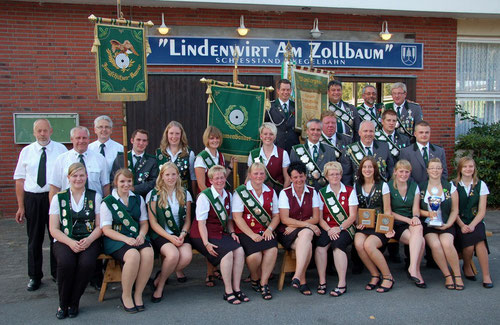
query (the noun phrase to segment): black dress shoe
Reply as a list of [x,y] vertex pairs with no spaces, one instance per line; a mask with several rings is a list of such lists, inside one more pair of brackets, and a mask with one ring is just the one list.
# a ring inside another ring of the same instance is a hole
[[56,313],[56,318],[62,320],[60,319],[64,319],[68,316],[68,312],[67,308],[63,309],[59,307]]
[[41,284],[41,280],[31,278],[28,283],[27,288],[28,291],[33,291],[38,290]]
[[69,318],[73,318],[77,317],[79,312],[79,308],[77,307],[69,307],[68,310],[68,314]]
[[123,301],[122,298],[120,298],[123,308],[127,313],[132,313],[130,314],[137,313],[138,311],[135,305],[133,306],[135,307],[128,308],[125,306]]
[[142,305],[136,305],[136,308],[138,312],[141,312],[145,310],[145,306],[144,304]]
[[483,287],[489,289],[493,288],[494,286],[492,282],[490,283],[484,283],[483,281]]
[[163,293],[162,296],[158,297],[155,297],[154,294],[154,292],[151,297],[151,302],[153,303],[157,303],[161,302],[161,301],[163,297]]

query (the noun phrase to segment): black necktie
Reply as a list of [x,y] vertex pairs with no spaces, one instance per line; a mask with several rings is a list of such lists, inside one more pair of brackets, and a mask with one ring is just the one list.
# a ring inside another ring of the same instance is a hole
[[[85,162],[83,158],[84,156],[83,154],[79,154],[79,162],[83,164],[86,169],[86,165]],[[87,179],[85,184],[85,188],[88,189],[88,176],[87,177]],[[87,172],[87,176],[88,174],[88,170]]]
[[426,166],[428,165],[429,158],[428,156],[427,147],[425,147],[427,146],[423,147],[423,159]]
[[397,116],[400,117],[401,115],[401,108],[399,105],[397,108]]
[[283,108],[286,118],[290,117],[289,116],[289,113],[287,108],[287,104],[285,103],[283,104]]
[[318,156],[318,150],[317,145],[313,145],[313,159],[316,163],[317,162]]
[[373,154],[370,147],[365,147],[367,152],[367,156],[373,156]]
[[134,155],[132,156],[136,159],[136,163],[134,165],[134,169],[136,168],[141,160],[141,156]]
[[102,154],[105,158],[105,150],[104,152],[105,144],[103,143],[101,144],[100,145],[100,154]]
[[42,147],[42,154],[41,154],[39,163],[37,180],[37,184],[42,188],[46,185],[46,163],[47,159],[46,152],[46,147]]

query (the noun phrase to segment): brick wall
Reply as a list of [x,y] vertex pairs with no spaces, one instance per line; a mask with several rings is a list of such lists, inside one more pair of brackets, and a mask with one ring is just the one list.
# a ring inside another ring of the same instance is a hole
[[[23,146],[13,144],[12,112],[79,112],[81,125],[91,127],[94,117],[103,114],[111,115],[116,125],[116,134],[120,131],[121,107],[120,103],[98,101],[96,95],[94,57],[90,52],[93,40],[93,25],[86,20],[90,13],[104,17],[116,17],[115,7],[15,2],[1,2],[0,7],[0,19],[3,23],[0,32],[0,134],[0,215],[13,216],[17,208],[12,177],[18,155]],[[302,13],[251,12],[231,10],[168,9],[165,18],[169,26],[190,25],[234,27],[238,21],[241,14],[245,14],[245,22],[248,27],[275,28],[297,28],[310,29],[314,18],[319,18],[322,30],[365,31],[378,32],[383,20],[389,20],[391,33],[415,33],[417,42],[424,43],[424,70],[345,69],[339,68],[334,71],[338,74],[378,75],[408,74],[417,76],[416,100],[423,106],[425,118],[432,124],[432,141],[445,147],[447,156],[451,157],[454,138],[454,126],[456,35],[456,23],[455,19],[341,15]],[[144,21],[151,20],[159,25],[161,10],[157,8],[123,7],[125,18]],[[230,67],[163,67],[149,67],[149,72],[192,72],[225,73],[233,71]],[[250,68],[240,67],[240,73],[254,73],[279,74],[278,68]],[[120,140],[120,136],[115,134],[114,138]]]

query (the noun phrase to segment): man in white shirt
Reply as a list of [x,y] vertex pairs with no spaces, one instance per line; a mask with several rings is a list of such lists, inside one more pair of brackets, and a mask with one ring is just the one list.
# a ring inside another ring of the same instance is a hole
[[400,159],[405,159],[409,161],[412,167],[411,178],[419,184],[427,180],[428,179],[427,168],[428,161],[433,158],[440,158],[443,168],[442,179],[447,181],[448,173],[445,152],[442,147],[430,143],[431,128],[429,123],[425,121],[421,121],[415,125],[415,130],[414,134],[417,142],[401,150]]
[[110,138],[113,130],[113,123],[111,119],[105,115],[97,117],[94,121],[94,131],[97,137],[97,140],[91,143],[88,148],[91,150],[101,154],[106,158],[108,171],[111,171],[112,165],[118,153],[124,151],[123,145],[115,141]]
[[[54,164],[59,155],[67,152],[67,148],[63,145],[50,139],[53,131],[49,121],[45,119],[39,119],[34,122],[33,131],[36,141],[25,147],[21,151],[14,175],[16,183],[16,193],[18,208],[16,215],[16,222],[23,223],[25,217],[27,221],[28,245],[28,274],[30,278],[27,288],[28,291],[34,291],[38,289],[41,283],[43,276],[42,268],[43,262],[42,247],[45,235],[45,226],[48,230],[49,214],[49,185],[48,180]],[[49,233],[50,241],[51,276],[55,279],[56,275],[56,266],[55,259],[52,253],[52,238]]]
[[69,187],[67,175],[69,166],[73,163],[80,162],[85,165],[88,177],[86,186],[90,189],[97,191],[103,198],[110,194],[109,175],[106,160],[102,155],[88,149],[90,132],[86,127],[80,126],[76,126],[70,132],[70,138],[73,145],[73,149],[59,156],[55,162],[51,176],[49,179],[50,188],[49,199],[51,200],[56,193]]

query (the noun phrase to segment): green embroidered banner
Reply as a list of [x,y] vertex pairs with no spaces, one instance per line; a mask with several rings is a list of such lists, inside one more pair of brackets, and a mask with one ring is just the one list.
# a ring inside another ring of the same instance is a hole
[[146,53],[147,43],[146,45],[145,28],[141,27],[136,27],[112,25],[96,23],[94,32],[95,36],[92,52],[96,54],[96,68],[97,90],[99,100],[112,101],[143,101],[147,100],[148,88],[147,84]]
[[327,110],[329,102],[327,93],[329,80],[334,77],[332,73],[315,72],[296,69],[294,69],[293,72],[295,99],[295,111],[296,109],[295,121],[296,129],[305,130],[306,122],[314,118],[320,119],[322,111]]
[[237,157],[239,161],[246,161],[250,151],[260,146],[260,137],[258,129],[264,121],[264,117],[266,98],[266,91],[264,87],[258,90],[238,87],[217,85],[217,82],[213,81],[207,85],[208,102],[208,114],[207,123],[218,128],[222,132],[223,138],[223,142],[219,150],[221,153],[232,155]]

